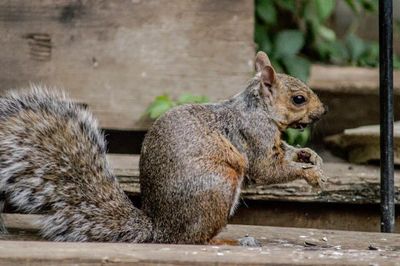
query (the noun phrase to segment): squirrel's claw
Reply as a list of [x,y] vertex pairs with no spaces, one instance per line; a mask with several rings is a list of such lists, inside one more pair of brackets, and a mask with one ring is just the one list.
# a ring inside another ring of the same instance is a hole
[[317,190],[324,190],[326,186],[327,180],[328,182],[328,177],[324,174],[320,167],[316,166],[312,166],[303,170],[306,171],[304,175],[304,179],[308,182],[307,183]]

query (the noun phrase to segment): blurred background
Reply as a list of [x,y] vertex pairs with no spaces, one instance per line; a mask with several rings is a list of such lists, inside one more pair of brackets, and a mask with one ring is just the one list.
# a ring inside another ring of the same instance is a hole
[[[154,120],[172,107],[187,103],[200,103],[225,99],[244,89],[248,80],[253,76],[254,55],[259,49],[268,53],[276,70],[295,76],[307,83],[329,107],[330,111],[314,128],[303,131],[289,130],[283,137],[293,145],[309,145],[318,150],[325,160],[328,173],[333,176],[325,192],[314,192],[303,182],[271,186],[245,188],[243,195],[244,202],[232,222],[239,223],[356,230],[379,231],[379,145],[377,125],[379,121],[378,72],[378,0],[372,0],[157,0],[65,0],[43,1],[1,0],[0,5],[0,95],[9,89],[29,87],[32,83],[65,90],[78,102],[83,104],[94,112],[106,134],[109,152],[118,156],[111,160],[128,195],[140,205],[137,177],[137,160],[144,134]],[[400,0],[394,0],[394,64],[395,118],[400,119]],[[400,165],[400,126],[396,125],[395,162]],[[396,171],[396,201],[400,198],[400,175]]]

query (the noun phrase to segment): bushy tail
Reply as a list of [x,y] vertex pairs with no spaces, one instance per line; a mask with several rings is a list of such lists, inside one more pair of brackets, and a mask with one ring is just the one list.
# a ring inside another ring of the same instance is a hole
[[61,94],[51,93],[39,88],[34,88],[27,92],[13,92],[0,100],[0,191],[4,191],[8,201],[20,210],[26,212],[48,211],[48,216],[41,222],[42,234],[48,239],[60,241],[121,241],[140,242],[151,241],[152,223],[141,211],[133,206],[110,171],[106,156],[106,146],[103,135],[98,128],[97,123],[90,113]]
[[7,234],[8,232],[5,226],[4,221],[2,215],[3,209],[4,211],[5,198],[5,194],[4,192],[0,192],[0,234]]

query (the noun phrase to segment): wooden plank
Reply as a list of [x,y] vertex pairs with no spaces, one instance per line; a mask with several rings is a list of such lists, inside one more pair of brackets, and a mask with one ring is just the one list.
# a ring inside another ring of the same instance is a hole
[[[370,161],[380,161],[380,125],[369,125],[350,129],[346,129],[343,133],[325,138],[325,142],[334,149],[339,149],[347,154],[349,161],[355,163],[367,163]],[[394,122],[394,162],[396,165],[400,165],[400,121]]]
[[[261,200],[296,201],[303,202],[324,202],[347,203],[365,204],[370,203],[379,203],[380,200],[379,191],[380,180],[379,175],[379,168],[375,166],[359,165],[344,163],[325,163],[324,168],[329,179],[323,191],[315,191],[302,180],[297,180],[291,183],[262,186],[253,186],[245,187],[242,191],[242,197],[246,199]],[[135,196],[139,195],[140,191],[138,174],[139,174],[138,166],[139,156],[125,155],[108,155],[111,164],[123,188],[128,195]],[[400,204],[400,170],[395,170],[395,178],[396,204]]]
[[[229,219],[229,223],[237,224],[294,227],[322,229],[357,231],[378,232],[380,229],[380,211],[379,204],[349,204],[309,203],[301,203],[294,201],[266,201],[250,200],[246,199],[240,203],[239,207],[236,211],[234,216]],[[18,219],[9,219],[8,214],[4,214],[7,218],[6,225],[13,228],[22,226],[23,230],[28,230],[23,234],[29,234],[31,230],[37,228],[29,223],[25,222],[21,224],[22,218],[26,215],[14,214],[10,214]],[[395,232],[400,234],[400,214],[396,211],[396,228]]]
[[4,213],[2,214],[4,225],[8,228],[17,229],[21,231],[25,230],[30,231],[34,230],[35,231],[39,230],[39,228],[38,224],[39,220],[44,215],[32,214],[14,214]]
[[[259,225],[262,226],[277,226],[337,230],[376,232],[380,232],[381,213],[379,204],[346,204],[322,203],[287,201],[268,201],[246,200],[240,202],[239,207],[232,218],[228,221],[233,224]],[[400,213],[397,208],[395,220],[395,233],[400,233]]]
[[[329,112],[325,115],[321,121],[317,122],[313,130],[313,143],[321,143],[325,137],[335,134],[342,133],[345,129],[374,124],[379,123],[379,94],[366,94],[346,92],[341,94],[340,90],[336,91],[322,90],[317,90],[317,93],[323,103],[329,107]],[[394,105],[394,116],[396,119],[400,119],[400,105]],[[394,102],[396,103],[400,102],[400,94],[394,96]]]
[[163,264],[176,265],[191,264],[202,265],[211,263],[221,265],[274,265],[278,264],[303,265],[319,265],[323,264],[358,265],[363,264],[396,265],[400,258],[398,242],[400,234],[389,234],[324,230],[258,226],[230,225],[217,237],[224,239],[238,239],[246,235],[255,236],[262,244],[262,248],[249,248],[233,246],[206,246],[184,245],[134,244],[108,243],[65,243],[21,241],[0,241],[0,259],[2,263],[13,264],[25,264],[36,265],[45,263],[61,265],[102,263],[102,265],[136,263],[149,265],[156,264]]
[[[369,126],[364,126],[356,128],[351,129],[347,129],[343,132],[347,135],[355,138],[364,137],[370,137],[368,136],[374,137],[375,142],[377,137],[378,139],[380,135],[380,129],[379,125],[367,125]],[[400,121],[396,121],[395,123],[394,121],[394,136],[395,140],[400,140]]]
[[[311,69],[310,78],[308,83],[310,87],[317,91],[329,92],[339,94],[372,94],[377,95],[379,92],[379,72],[378,68],[366,68],[346,66],[341,66],[313,65]],[[400,95],[400,70],[394,70],[394,92],[396,95]]]
[[150,102],[158,95],[170,92],[174,97],[183,92],[207,95],[213,100],[225,98],[236,93],[243,88],[253,71],[254,46],[253,41],[254,20],[253,1],[245,0],[191,0],[152,0],[140,1],[122,0],[117,2],[104,0],[94,0],[80,1],[74,0],[34,1],[17,0],[0,2],[0,32],[2,32],[0,58],[0,65],[5,66],[0,69],[0,90],[23,87],[32,82],[65,89],[77,100],[88,104],[98,118],[103,128],[135,129],[143,128],[142,115]]

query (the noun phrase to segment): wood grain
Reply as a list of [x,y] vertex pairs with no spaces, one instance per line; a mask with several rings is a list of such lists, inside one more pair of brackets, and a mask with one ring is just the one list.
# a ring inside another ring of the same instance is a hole
[[[380,181],[379,167],[373,166],[349,164],[350,163],[324,163],[324,169],[329,179],[326,185],[322,191],[313,190],[305,181],[299,180],[284,184],[280,184],[261,186],[249,186],[242,189],[242,197],[246,199],[309,202],[324,202],[347,203],[365,204],[372,203],[379,203],[380,199],[379,189]],[[111,164],[123,188],[128,195],[135,196],[139,195],[140,191],[139,182],[139,167],[138,169],[139,156],[125,155],[108,155]],[[396,204],[400,203],[400,170],[395,170],[395,178]]]
[[[262,248],[251,248],[232,246],[206,246],[184,245],[97,243],[59,243],[39,241],[34,235],[26,236],[25,241],[11,241],[13,235],[6,237],[1,235],[0,247],[0,259],[2,263],[15,265],[27,264],[31,265],[50,264],[56,265],[87,264],[118,265],[132,263],[151,265],[155,264],[182,265],[190,264],[201,265],[207,265],[211,263],[221,265],[274,265],[278,264],[293,265],[319,265],[323,264],[358,265],[366,264],[395,265],[400,258],[398,241],[400,234],[389,234],[292,228],[260,226],[230,225],[217,237],[221,239],[239,239],[246,235],[255,236],[262,244]],[[30,216],[26,215],[25,219],[29,220]]]
[[253,32],[253,1],[245,0],[194,0],[190,1],[180,0],[122,0],[118,1],[96,0],[74,0],[34,1],[17,0],[0,2],[0,47],[0,64],[4,67],[0,68],[0,93],[7,89],[25,87],[31,83],[39,83],[67,90],[77,101],[87,103],[99,119],[103,128],[138,129],[145,127],[142,115],[148,105],[158,94],[170,93],[174,96],[186,92],[210,96],[212,100],[222,99],[234,94],[243,89],[253,70],[252,60],[254,55]]

